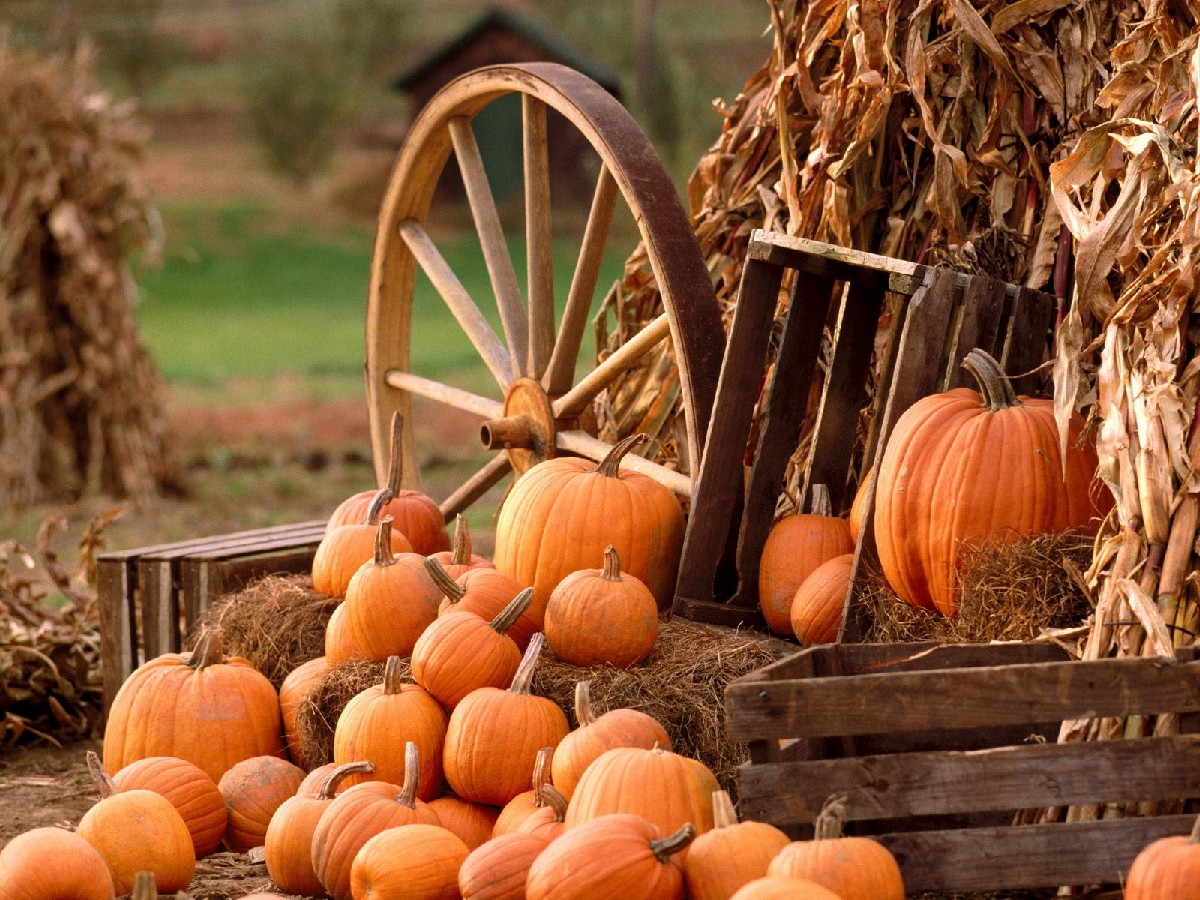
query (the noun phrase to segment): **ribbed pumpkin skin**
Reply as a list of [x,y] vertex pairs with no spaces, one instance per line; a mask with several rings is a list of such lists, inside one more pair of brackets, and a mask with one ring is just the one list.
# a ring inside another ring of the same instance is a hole
[[754,880],[741,887],[731,896],[729,900],[843,900],[838,894],[819,884],[808,880],[791,878],[780,876],[765,876]]
[[[374,559],[377,525],[360,523],[340,526],[327,531],[316,549],[312,567],[314,590],[331,597],[344,598],[351,580],[359,568]],[[412,552],[412,546],[402,533],[393,529],[390,536],[390,546],[394,553]]]
[[958,388],[919,400],[898,419],[885,449],[877,483],[874,528],[879,558],[888,583],[910,605],[952,616],[958,611],[956,577],[961,543],[1011,539],[1024,535],[1095,527],[1093,519],[1105,511],[1094,504],[1088,489],[1097,467],[1093,448],[1075,446],[1081,426],[1077,416],[1072,423],[1065,482],[1051,400],[1021,398],[1023,405],[990,411],[975,390]]
[[1200,844],[1195,837],[1171,836],[1154,841],[1141,850],[1133,861],[1125,881],[1124,900],[1198,900],[1200,896]]
[[776,633],[791,634],[790,611],[796,590],[811,573],[828,560],[854,551],[854,544],[847,521],[836,517],[811,514],[799,514],[785,517],[773,525],[764,544],[760,560],[759,579],[759,605],[769,628]]
[[216,782],[197,766],[185,760],[172,757],[150,757],[129,764],[114,775],[113,780],[120,792],[139,789],[152,791],[164,797],[176,808],[188,829],[192,839],[194,852],[197,858],[212,852],[220,845],[227,828],[228,817],[224,799]]
[[354,860],[351,876],[352,893],[355,900],[458,900],[457,874],[461,865],[470,853],[467,846],[449,830],[435,825],[414,824],[387,830],[375,836],[363,846]]
[[285,748],[290,758],[299,765],[303,765],[300,759],[300,742],[297,724],[297,716],[299,708],[310,692],[324,681],[330,667],[325,656],[320,656],[298,665],[281,683],[279,691],[279,699],[285,739]]
[[94,847],[75,833],[60,828],[47,826],[33,829],[15,836],[0,851],[0,884],[3,888],[5,900],[112,900],[115,896],[112,879],[104,859]]
[[172,892],[184,890],[192,880],[195,869],[195,856],[191,836],[182,818],[166,798],[148,790],[132,790],[118,793],[101,800],[82,816],[77,829],[78,835],[94,847],[107,864],[115,892],[119,895],[130,894],[136,874],[141,871],[151,871],[161,892]]
[[521,651],[510,637],[493,629],[488,621],[472,612],[452,611],[440,616],[428,626],[418,639],[412,653],[411,668],[413,679],[428,691],[448,710],[453,710],[466,695],[480,687],[505,687],[511,683],[521,660]]
[[637,815],[611,814],[596,818],[569,829],[543,851],[531,865],[526,886],[527,900],[596,900],[603,897],[624,897],[642,900],[682,900],[684,893],[682,867],[676,854],[661,862],[651,850],[650,842],[664,837],[661,829]]
[[825,562],[810,574],[797,589],[793,600],[790,614],[791,628],[798,640],[805,646],[832,642],[836,640],[841,625],[844,603],[850,584],[854,553],[848,553]]
[[406,551],[395,556],[389,564],[381,565],[376,561],[365,564],[355,573],[345,591],[344,625],[349,631],[350,639],[361,655],[368,659],[381,662],[393,655],[408,657],[422,632],[437,616],[438,604],[442,596],[423,567],[423,557]]
[[226,847],[236,852],[245,852],[264,843],[266,833],[272,817],[281,804],[296,794],[305,776],[303,770],[289,762],[277,757],[264,756],[252,758],[238,763],[223,775],[218,785],[225,802],[229,817],[225,840]]
[[715,828],[695,838],[689,848],[684,865],[685,882],[690,900],[725,900],[746,884],[767,874],[768,866],[776,854],[791,842],[789,837],[777,828],[766,823],[752,821],[738,822],[731,802],[725,792],[719,792],[720,798],[714,795]]
[[460,838],[469,850],[473,850],[491,838],[499,812],[497,808],[469,802],[453,795],[447,794],[429,802],[429,807],[436,812],[442,825]]
[[[436,502],[422,492],[411,490],[397,490],[393,498],[383,506],[379,516],[391,515],[393,519],[393,527],[405,536],[413,551],[423,556],[448,550],[451,545],[449,534],[446,530],[443,516]],[[327,531],[345,524],[363,523],[377,490],[360,492],[342,501],[331,515],[326,527]]]
[[495,837],[474,849],[461,866],[458,875],[458,887],[463,900],[524,900],[527,876],[530,866],[546,847],[548,843],[542,836],[519,832]]
[[779,851],[768,866],[767,875],[809,880],[825,886],[842,900],[904,900],[905,895],[901,872],[895,858],[882,844],[865,837],[840,837],[831,839],[792,842]]
[[[152,756],[173,756],[195,763],[216,782],[235,763],[254,756],[283,754],[279,700],[272,683],[242,657],[221,658],[217,646],[209,658],[223,660],[195,670],[188,665],[194,654],[164,654],[144,664],[131,675],[117,692],[109,711],[103,742],[104,767],[113,774],[136,760]],[[213,739],[213,730],[220,730],[221,740]]]

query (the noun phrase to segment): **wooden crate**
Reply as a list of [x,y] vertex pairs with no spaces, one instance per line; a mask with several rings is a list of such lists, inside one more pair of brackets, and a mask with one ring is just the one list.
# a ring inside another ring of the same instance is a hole
[[[1007,643],[986,645],[848,644],[812,647],[736,680],[726,690],[729,737],[749,744],[751,760],[738,772],[741,815],[770,822],[801,838],[831,795],[848,795],[848,832],[877,836],[899,859],[908,891],[976,891],[1118,883],[1139,849],[1159,837],[1189,833],[1195,821],[1194,813],[1014,827],[1016,810],[1140,801],[1188,801],[1200,798],[1200,743],[1195,714],[1200,708],[1200,665],[1189,652],[1179,660],[1152,658],[1069,661],[1062,650],[1050,644]],[[1076,718],[1181,713],[1181,735],[1058,745],[1055,740],[1060,722]]]

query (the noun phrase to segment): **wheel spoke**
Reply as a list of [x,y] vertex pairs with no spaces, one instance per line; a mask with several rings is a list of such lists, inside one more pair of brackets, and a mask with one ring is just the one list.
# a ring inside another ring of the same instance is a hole
[[493,419],[503,415],[503,403],[404,371],[394,369],[387,372],[386,379],[389,386],[436,401],[444,405],[475,414],[488,419]]
[[512,380],[512,358],[467,291],[422,226],[411,218],[398,224],[400,234],[440,295],[446,303],[502,389],[506,390]]
[[491,460],[439,505],[445,520],[449,521],[457,514],[467,508],[511,471],[511,465],[507,453],[499,452]]
[[555,323],[549,164],[546,105],[538,98],[523,93],[522,98],[523,122],[525,198],[525,221],[527,252],[529,352],[524,364],[527,377],[539,378],[548,363],[554,343]]
[[[669,488],[677,494],[691,495],[691,477],[641,457],[630,454],[622,459],[621,466],[648,476]],[[579,430],[560,431],[556,436],[556,445],[565,450],[598,462],[605,458],[612,449],[611,445]]]
[[[476,139],[468,118],[456,117],[449,121],[449,130],[499,311],[503,328],[514,363],[518,365],[527,357],[525,310],[518,281]],[[509,378],[519,377],[520,373],[515,366]]]
[[618,195],[618,188],[610,169],[603,164],[599,175],[565,309],[550,361],[542,380],[543,387],[552,396],[563,394],[570,386],[573,380],[583,335],[588,319]]
[[557,419],[578,415],[591,400],[620,374],[632,367],[656,345],[670,335],[668,315],[664,313],[644,327],[627,342],[601,363],[563,396],[552,402],[552,412]]

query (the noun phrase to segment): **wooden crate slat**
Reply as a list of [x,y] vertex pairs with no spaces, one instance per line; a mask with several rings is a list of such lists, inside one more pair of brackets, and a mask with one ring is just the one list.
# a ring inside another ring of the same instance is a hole
[[928,268],[923,265],[855,249],[842,247],[778,233],[756,229],[752,233],[748,251],[748,258],[766,261],[778,266],[795,269],[799,272],[833,280],[854,281],[871,288],[910,295],[917,291]]
[[1049,352],[1047,338],[1037,340],[1035,336],[1049,334],[1057,312],[1055,298],[1051,295],[1023,288],[1017,296],[1004,338],[1004,348],[1000,359],[1005,372],[1013,377],[1014,388],[1020,394],[1030,394],[1036,391],[1038,384],[1037,375],[1026,375],[1044,362]]
[[319,540],[310,538],[304,543],[222,557],[205,556],[184,558],[181,565],[180,586],[184,617],[183,629],[185,636],[193,631],[207,608],[219,597],[241,589],[254,579],[273,574],[291,574],[311,571],[311,566]]
[[98,558],[97,563],[97,591],[100,633],[100,664],[105,709],[109,706],[127,675],[135,669],[139,661],[136,654],[136,624],[131,600],[133,589],[134,567],[128,558]]
[[948,364],[946,388],[965,387],[976,389],[974,380],[960,363],[972,349],[979,348],[998,359],[1001,350],[997,345],[999,340],[1000,319],[1004,308],[1006,288],[1005,283],[981,276],[971,278],[964,292],[961,317]]

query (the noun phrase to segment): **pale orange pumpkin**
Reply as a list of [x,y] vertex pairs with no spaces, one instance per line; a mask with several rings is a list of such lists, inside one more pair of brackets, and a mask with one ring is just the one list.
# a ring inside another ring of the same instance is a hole
[[363,900],[459,900],[457,881],[458,871],[470,851],[458,836],[441,826],[426,824],[412,824],[389,829],[374,836],[364,845],[354,859],[351,875],[352,895]]
[[841,626],[845,601],[849,588],[854,559],[854,553],[847,553],[822,563],[798,587],[793,598],[790,615],[791,627],[798,640],[805,646],[835,642]]
[[545,805],[541,790],[543,786],[549,782],[551,771],[551,760],[556,751],[554,747],[544,747],[539,749],[535,759],[531,782],[532,786],[530,790],[524,791],[505,804],[501,810],[494,825],[492,835],[494,837],[518,831],[525,819]]
[[[447,572],[436,560],[426,559],[425,564],[426,570],[443,595],[439,605],[438,615],[442,616],[452,611],[470,611],[487,620],[499,615],[525,588],[521,583],[493,568],[479,567],[465,571],[452,580]],[[532,635],[542,628],[541,614],[530,602],[506,632],[523,654]]]
[[330,666],[325,656],[320,656],[300,664],[285,677],[279,688],[279,701],[285,737],[285,748],[292,761],[303,767],[304,762],[301,758],[301,744],[297,721],[299,708],[312,690],[321,685],[329,671]]
[[729,900],[842,900],[838,894],[819,884],[808,880],[779,876],[763,876],[752,881],[741,887],[731,896]]
[[473,850],[460,867],[458,875],[458,888],[463,900],[525,900],[525,889],[529,868],[549,843],[539,835],[518,832],[498,835]]
[[303,770],[280,757],[262,756],[241,761],[227,771],[218,784],[228,812],[228,823],[225,839],[226,847],[236,852],[245,852],[263,844],[272,816],[282,803],[295,796],[305,776]]
[[193,848],[197,858],[215,851],[221,843],[227,829],[228,816],[224,798],[216,782],[197,766],[187,761],[173,757],[149,757],[129,764],[115,774],[113,780],[118,791],[149,790],[162,795],[176,808],[188,829],[193,841]]
[[731,798],[725,790],[718,790],[712,794],[714,828],[696,838],[690,847],[684,865],[685,882],[690,900],[725,900],[747,883],[765,876],[771,859],[791,841],[786,834],[770,824],[751,821],[739,822]]
[[1143,847],[1134,859],[1125,880],[1124,900],[1197,900],[1200,896],[1200,818],[1198,818],[1189,836],[1177,835],[1158,839]]
[[495,807],[469,802],[450,793],[429,801],[429,805],[437,814],[443,826],[458,836],[469,849],[473,850],[491,837],[499,812]]
[[471,568],[493,568],[491,561],[484,557],[473,553],[469,525],[466,517],[458,513],[450,549],[426,555],[442,567],[450,579],[456,579]]
[[3,888],[5,900],[111,900],[115,898],[113,881],[107,863],[93,846],[77,834],[58,827],[47,826],[33,829],[14,836],[0,851],[0,884]]
[[[379,524],[385,517],[381,511],[391,497],[391,491],[386,488],[378,491],[362,522],[337,526],[326,531],[315,552],[312,567],[313,589],[330,597],[344,598],[350,581],[360,568],[374,558]],[[397,553],[412,552],[412,546],[400,531],[393,529],[389,533],[389,543],[392,551]]]

